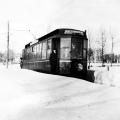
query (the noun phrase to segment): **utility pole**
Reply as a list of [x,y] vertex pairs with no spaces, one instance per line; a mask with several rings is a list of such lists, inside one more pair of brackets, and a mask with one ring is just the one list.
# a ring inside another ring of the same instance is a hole
[[112,44],[111,57],[111,65],[112,67],[112,63],[114,58],[113,48],[114,46],[113,39],[114,39],[112,35]]
[[102,54],[102,67],[103,65],[103,53],[104,53],[103,49],[104,45],[103,40],[104,39],[103,36],[104,35],[102,31],[102,47],[101,45],[102,49],[102,52],[101,50]]
[[8,68],[9,60],[9,20],[8,22],[8,28],[7,41],[7,62],[6,60],[7,64],[7,68]]

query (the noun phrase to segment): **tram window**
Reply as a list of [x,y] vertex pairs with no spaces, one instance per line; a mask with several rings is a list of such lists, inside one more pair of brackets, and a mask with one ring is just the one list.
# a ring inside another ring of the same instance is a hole
[[77,59],[82,58],[82,45],[83,47],[82,42],[83,44],[82,40],[81,40],[77,38],[72,38],[72,50],[71,55],[72,53],[72,59]]
[[28,52],[29,49],[27,47],[26,52],[26,58],[29,59],[28,57],[29,55],[29,50]]
[[37,45],[35,45],[35,55],[37,52]]
[[87,46],[87,40],[84,40],[84,47],[86,50]]
[[30,46],[30,59],[32,59],[32,48]]
[[39,44],[37,44],[36,47],[36,52],[38,53],[39,48]]
[[30,46],[30,55],[29,56],[31,60],[32,57],[32,48]]
[[30,48],[27,49],[28,59],[30,59]]
[[36,45],[34,45],[33,50],[34,48],[34,53],[33,54],[35,59],[36,55]]
[[61,55],[60,53],[60,58],[65,59],[70,59],[70,55],[71,47],[71,38],[61,38],[60,51]]
[[26,48],[26,59],[28,59],[28,53]]
[[41,58],[42,47],[42,43],[39,43],[39,51],[38,49],[39,53],[39,57]]
[[34,52],[34,49],[32,45],[32,52]]
[[83,51],[83,58],[86,59],[87,57],[87,50],[85,48]]
[[38,57],[39,49],[39,44],[37,44],[36,47],[36,57]]
[[47,59],[49,59],[51,52],[51,39],[47,41]]
[[46,42],[45,40],[42,44],[42,59],[46,59]]
[[32,52],[36,53],[35,52],[35,46],[32,47]]

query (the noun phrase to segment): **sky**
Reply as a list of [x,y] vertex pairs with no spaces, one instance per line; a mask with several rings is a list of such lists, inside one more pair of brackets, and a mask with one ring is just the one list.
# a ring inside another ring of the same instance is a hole
[[[111,30],[115,35],[114,39],[115,41],[119,41],[120,35],[119,36],[120,26],[119,22],[120,20],[119,12],[120,10],[120,1],[118,0],[66,0],[0,0],[0,52],[2,49],[2,51],[6,50],[7,32],[7,25],[9,20],[10,26],[10,48],[11,48],[17,52],[21,52],[24,47],[24,45],[33,40],[40,37],[57,28],[70,28],[82,30],[89,30],[93,36],[97,35],[96,34],[96,30],[97,32],[100,30],[101,26],[109,32],[111,28]],[[109,39],[108,41],[110,41],[110,36]]]

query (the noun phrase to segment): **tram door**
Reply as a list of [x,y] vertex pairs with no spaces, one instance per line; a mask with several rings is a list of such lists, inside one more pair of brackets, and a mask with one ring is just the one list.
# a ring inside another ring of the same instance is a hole
[[51,59],[51,72],[54,73],[59,73],[59,63],[60,49],[60,38],[53,38],[52,41],[52,53],[53,55]]
[[[72,46],[71,50],[72,48],[71,61],[71,73],[74,75],[79,76],[80,75],[81,76],[83,70],[83,55],[82,51],[83,47],[83,43],[82,39],[81,39],[77,37],[72,37]],[[82,66],[81,70],[80,68],[79,70],[79,65]]]

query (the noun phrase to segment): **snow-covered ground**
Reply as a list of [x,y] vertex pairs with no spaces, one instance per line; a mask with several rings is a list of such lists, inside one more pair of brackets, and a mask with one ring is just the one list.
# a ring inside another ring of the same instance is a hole
[[113,67],[109,66],[105,66],[107,67],[97,67],[97,69],[95,69],[95,74],[94,72],[95,79],[95,83],[104,84],[111,86],[120,87],[120,66],[111,66]]
[[118,87],[111,87],[107,85],[102,85],[88,82],[80,79],[61,76],[41,73],[36,72],[29,70],[21,69],[16,65],[10,66],[7,70],[5,66],[1,65],[0,68],[0,120],[57,120],[112,120],[120,120],[120,88]]

